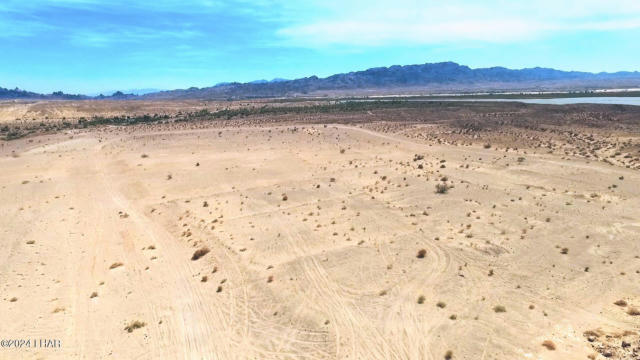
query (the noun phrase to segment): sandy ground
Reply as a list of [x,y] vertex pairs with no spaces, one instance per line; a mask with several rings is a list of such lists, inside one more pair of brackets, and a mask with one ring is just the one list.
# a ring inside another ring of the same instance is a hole
[[[0,359],[444,359],[450,354],[452,359],[597,359],[638,359],[640,316],[631,315],[640,307],[640,172],[632,169],[551,154],[525,154],[521,151],[428,143],[396,134],[343,125],[303,125],[128,133],[104,127],[71,136],[62,134],[17,140],[3,147],[0,165],[0,335],[3,339],[57,339],[62,345],[54,348],[0,348]],[[437,194],[436,184],[448,184],[448,193]],[[195,250],[207,248],[209,252],[194,261]]]
[[224,106],[229,107],[234,105],[224,102],[205,101],[195,100],[173,101],[120,101],[98,100],[61,101],[39,100],[2,100],[0,104],[0,124],[13,122],[24,123],[33,123],[57,121],[74,121],[82,117],[89,118],[96,116],[120,116],[124,115],[137,116],[145,114],[174,114],[180,111],[186,112],[207,109],[214,111]]

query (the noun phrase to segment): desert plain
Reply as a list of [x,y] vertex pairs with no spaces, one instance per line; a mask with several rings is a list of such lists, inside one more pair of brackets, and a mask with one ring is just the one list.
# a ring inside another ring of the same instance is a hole
[[[221,109],[319,106],[307,104],[255,103],[99,103],[101,116],[152,113],[155,105],[167,118],[128,125],[73,126],[80,116],[93,116],[88,103],[45,102],[36,104],[0,104],[4,133],[31,128],[26,136],[0,142],[0,336],[4,339],[57,339],[61,345],[54,348],[2,347],[0,359],[607,359],[640,359],[640,109],[632,106],[596,105],[555,106],[496,103],[362,104],[354,108],[328,105],[322,111],[225,113],[225,117],[210,117]],[[211,111],[186,120],[183,114],[209,106]]]

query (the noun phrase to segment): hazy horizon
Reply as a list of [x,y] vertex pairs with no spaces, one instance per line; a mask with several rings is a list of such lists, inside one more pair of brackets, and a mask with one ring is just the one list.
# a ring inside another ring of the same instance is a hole
[[321,77],[374,67],[451,61],[474,68],[501,66],[514,69],[537,67],[593,72],[638,71],[636,59],[640,53],[640,3],[627,0],[608,1],[522,2],[457,0],[444,4],[433,1],[314,1],[296,5],[282,0],[244,1],[170,0],[127,2],[123,0],[40,0],[28,1],[9,0],[0,5],[0,48],[6,56],[0,59],[0,86],[44,93],[61,90],[67,93],[97,94],[122,89],[172,89],[211,86],[221,82],[248,82],[254,80],[280,78],[293,79],[315,75]]

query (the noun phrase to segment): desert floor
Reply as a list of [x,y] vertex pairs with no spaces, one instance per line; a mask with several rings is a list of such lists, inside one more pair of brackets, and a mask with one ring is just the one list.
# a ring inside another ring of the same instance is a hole
[[[640,171],[582,158],[477,145],[440,144],[366,126],[305,124],[132,131],[109,127],[40,136],[4,143],[0,159],[0,336],[4,339],[60,339],[61,348],[0,348],[1,359],[445,359],[450,351],[453,359],[593,359],[637,359],[639,354],[640,300]],[[436,184],[448,184],[447,193],[436,193]],[[204,248],[210,251],[198,258],[193,253]]]

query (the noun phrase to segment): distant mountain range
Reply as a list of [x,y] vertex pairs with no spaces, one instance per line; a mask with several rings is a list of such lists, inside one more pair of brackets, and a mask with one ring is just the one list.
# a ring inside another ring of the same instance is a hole
[[8,89],[0,87],[0,99],[39,99],[62,100],[81,99],[85,99],[90,98],[86,96],[80,95],[66,94],[62,92],[55,92],[51,94],[41,94],[27,91],[16,88],[14,89]]
[[166,89],[148,88],[143,88],[141,89],[132,89],[120,90],[116,90],[97,92],[90,94],[86,94],[86,95],[94,97],[98,97],[101,95],[106,96],[110,96],[116,93],[121,93],[133,95],[142,95],[163,91]]
[[[499,67],[473,69],[453,62],[442,62],[416,65],[381,67],[360,71],[333,75],[325,78],[314,76],[292,80],[276,79],[270,81],[260,80],[247,83],[221,83],[211,87],[174,90],[153,92],[140,95],[117,92],[110,96],[96,97],[102,99],[231,99],[275,97],[351,95],[392,94],[487,91],[579,91],[606,88],[615,88],[640,87],[640,72],[594,73],[558,70],[538,67],[516,70]],[[12,90],[0,88],[0,99],[31,98],[73,99],[90,98],[79,95],[70,95],[59,92],[48,95],[36,94],[16,89]]]
[[13,89],[9,89],[0,87],[0,99],[11,100],[25,99],[30,100],[76,100],[99,99],[111,99],[115,100],[124,99],[134,99],[141,95],[162,91],[157,89],[137,89],[127,90],[126,93],[118,91],[105,92],[111,95],[96,94],[98,95],[67,94],[61,91],[50,93],[52,94],[42,94],[28,91],[17,88]]

